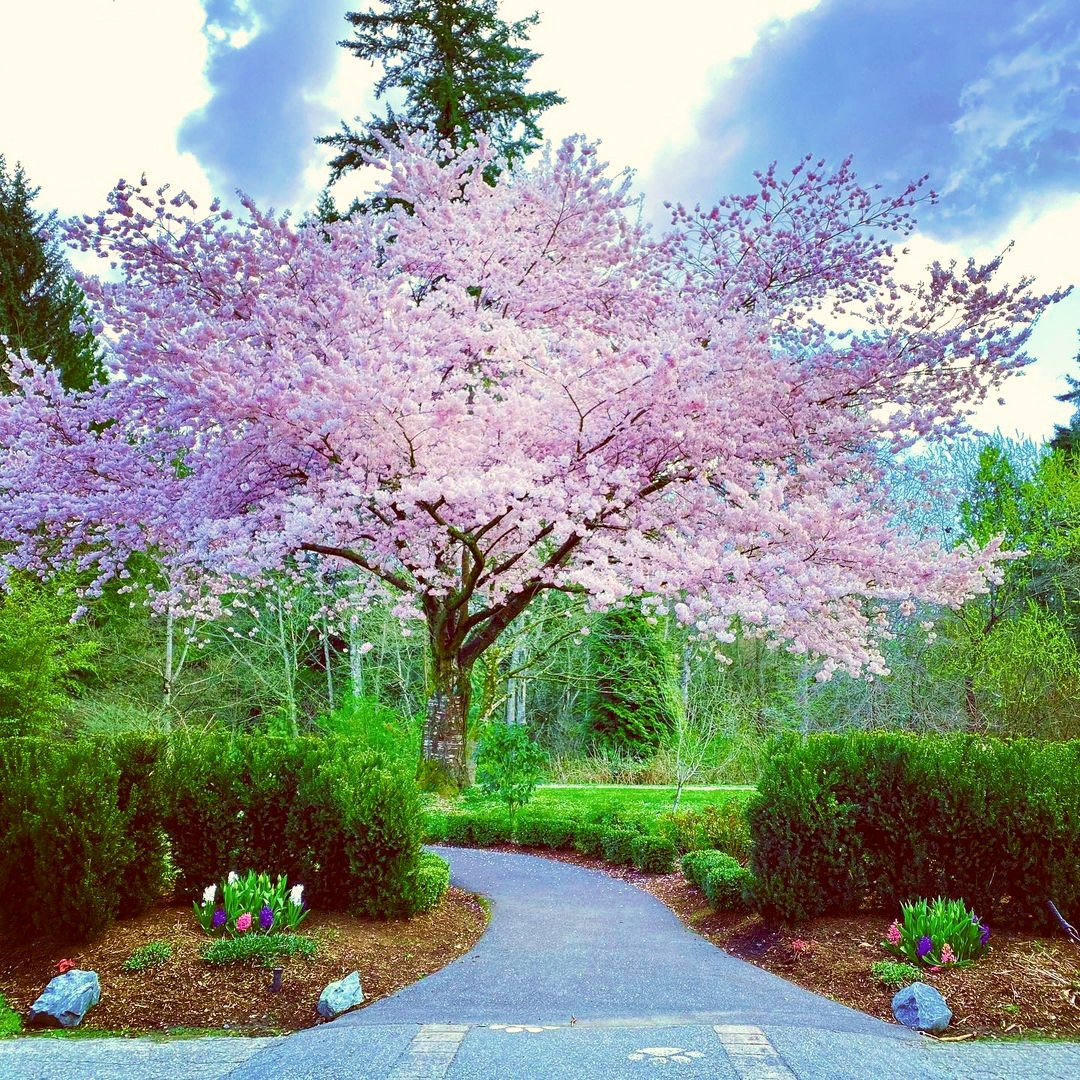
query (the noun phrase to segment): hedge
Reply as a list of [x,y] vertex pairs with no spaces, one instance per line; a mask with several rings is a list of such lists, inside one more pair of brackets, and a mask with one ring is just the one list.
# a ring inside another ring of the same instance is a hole
[[277,740],[269,737],[179,733],[171,737],[138,735],[65,741],[24,738],[0,739],[0,919],[7,928],[38,936],[87,937],[109,925],[116,917],[141,912],[162,895],[171,864],[177,897],[189,901],[232,870],[259,869],[303,883],[311,906],[383,916],[408,915],[424,906],[433,888],[420,863],[421,813],[414,783],[384,759],[339,739]]
[[943,736],[859,733],[784,737],[775,744],[748,811],[757,899],[763,911],[793,920],[827,912],[851,912],[864,907],[896,912],[901,902],[939,895],[962,900],[984,920],[1001,926],[1048,922],[1046,901],[1051,898],[1066,916],[1080,917],[1080,742],[1046,743],[961,734]]

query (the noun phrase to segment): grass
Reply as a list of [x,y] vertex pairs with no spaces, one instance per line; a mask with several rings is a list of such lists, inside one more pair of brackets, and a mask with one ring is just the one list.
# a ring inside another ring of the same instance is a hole
[[172,957],[172,947],[168,942],[159,940],[148,943],[135,949],[131,955],[122,965],[122,970],[129,972],[140,972],[164,964]]
[[6,1036],[18,1033],[21,1029],[21,1018],[8,1004],[3,994],[0,994],[0,1037]]
[[[618,810],[628,812],[660,813],[671,809],[674,798],[674,788],[618,785],[597,785],[579,786],[545,785],[538,788],[530,805],[543,809],[562,807],[580,812]],[[684,787],[680,800],[680,810],[698,809],[709,804],[722,806],[730,802],[745,803],[754,792],[753,787]]]
[[313,958],[317,950],[317,942],[310,937],[286,933],[270,935],[251,934],[241,937],[217,939],[207,944],[200,952],[200,959],[210,964],[223,965],[259,959],[266,967],[271,967],[278,960],[298,955],[308,959]]

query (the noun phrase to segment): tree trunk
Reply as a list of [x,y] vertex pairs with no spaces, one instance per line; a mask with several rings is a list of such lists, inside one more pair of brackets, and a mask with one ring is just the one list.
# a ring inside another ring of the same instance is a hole
[[466,726],[470,694],[470,672],[459,665],[454,657],[436,654],[432,658],[432,677],[433,683],[428,701],[422,741],[423,775],[424,786],[437,788],[445,786],[460,789],[468,786],[469,779],[466,755]]

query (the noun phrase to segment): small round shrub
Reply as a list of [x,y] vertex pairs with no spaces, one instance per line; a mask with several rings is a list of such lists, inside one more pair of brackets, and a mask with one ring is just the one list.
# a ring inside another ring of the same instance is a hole
[[718,910],[739,910],[750,906],[752,894],[753,876],[749,869],[743,866],[734,858],[721,852],[714,863],[705,871],[701,886],[711,906]]
[[634,865],[642,871],[665,874],[673,871],[677,854],[675,846],[667,839],[657,836],[643,835],[635,838],[631,843],[631,852]]
[[731,857],[724,852],[710,849],[692,851],[683,856],[680,864],[683,874],[692,884],[701,887],[707,873],[719,862]]
[[410,886],[410,905],[414,914],[431,910],[441,903],[448,891],[450,878],[450,867],[446,860],[431,852],[421,852]]
[[595,822],[579,822],[573,827],[572,842],[574,850],[581,854],[589,856],[600,856],[603,851],[603,839],[606,833],[606,829],[602,824]]

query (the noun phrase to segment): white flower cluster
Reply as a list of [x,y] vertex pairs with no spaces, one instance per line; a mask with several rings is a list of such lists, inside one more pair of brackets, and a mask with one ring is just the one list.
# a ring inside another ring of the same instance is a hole
[[289,894],[290,902],[299,907],[302,901],[303,888],[304,888],[302,884],[298,884],[293,886]]

